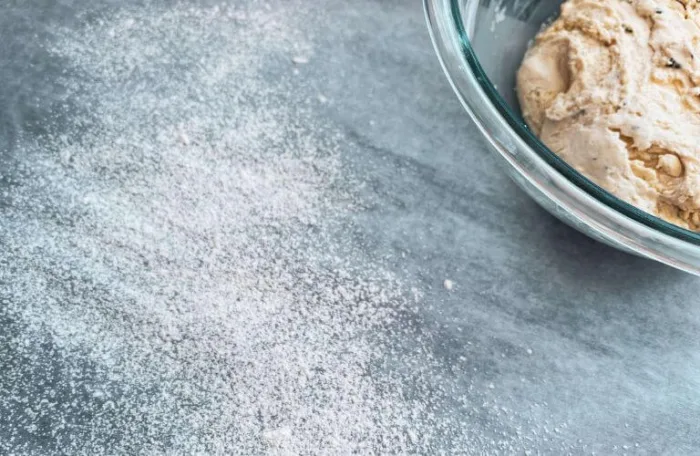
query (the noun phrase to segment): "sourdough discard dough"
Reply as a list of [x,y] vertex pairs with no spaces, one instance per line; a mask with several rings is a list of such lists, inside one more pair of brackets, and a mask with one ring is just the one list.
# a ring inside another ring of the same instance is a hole
[[686,228],[700,231],[700,0],[569,0],[562,5],[560,17],[537,37],[533,46],[527,53],[517,76],[518,93],[525,120],[548,147],[581,172],[615,195],[645,210]]

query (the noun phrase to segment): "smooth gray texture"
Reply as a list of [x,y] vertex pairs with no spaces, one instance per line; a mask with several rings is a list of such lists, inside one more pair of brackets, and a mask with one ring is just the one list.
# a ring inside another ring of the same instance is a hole
[[[318,108],[352,143],[344,158],[370,182],[365,191],[375,204],[356,216],[357,247],[394,261],[396,274],[426,290],[436,306],[421,309],[416,321],[436,336],[434,349],[446,367],[446,382],[467,395],[473,387],[482,405],[467,411],[444,404],[444,413],[460,413],[475,435],[498,440],[521,433],[533,436],[531,445],[502,452],[558,454],[697,454],[700,450],[700,299],[700,280],[655,263],[623,254],[587,239],[544,213],[509,181],[488,154],[477,131],[453,95],[433,53],[419,2],[404,0],[324,0],[328,23],[314,24],[319,44],[303,73],[309,86],[333,102]],[[41,41],[44,24],[57,18],[70,27],[74,11],[88,7],[97,9],[113,2],[74,1],[48,2],[36,0],[5,3],[10,13],[0,15],[0,148],[1,186],[12,185],[8,177],[23,159],[15,155],[17,138],[40,133],[42,116],[48,115],[51,97],[57,94],[51,75],[58,63],[44,60]],[[0,283],[0,395],[13,394],[11,377],[26,376],[37,391],[51,387],[44,382],[45,372],[30,372],[5,343],[21,328],[6,311]],[[62,449],[46,436],[22,435],[38,454],[58,454]],[[61,371],[61,359],[46,359],[43,366],[78,381],[90,381],[89,367],[81,374]],[[445,442],[447,452],[480,454],[481,448],[452,448]],[[48,340],[36,344],[36,353],[53,353]],[[0,252],[0,267],[12,268],[12,259]],[[441,285],[447,277],[456,284],[449,294]],[[4,423],[0,406],[0,440],[11,423]],[[0,195],[0,218],[5,202]]]

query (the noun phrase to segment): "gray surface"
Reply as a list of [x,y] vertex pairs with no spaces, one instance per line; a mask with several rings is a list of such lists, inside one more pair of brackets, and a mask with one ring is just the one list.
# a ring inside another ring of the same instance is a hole
[[[306,68],[309,84],[334,101],[322,113],[351,140],[354,157],[345,157],[367,176],[375,205],[357,216],[358,246],[390,259],[406,252],[406,258],[395,264],[397,274],[425,289],[441,305],[420,310],[416,320],[435,336],[434,349],[446,367],[447,382],[465,394],[475,384],[484,405],[461,411],[445,407],[446,413],[464,413],[465,427],[497,440],[521,433],[533,436],[531,444],[503,449],[505,453],[528,449],[533,453],[616,454],[696,454],[700,449],[697,427],[700,420],[700,280],[668,268],[611,250],[584,237],[553,219],[522,194],[499,170],[449,88],[433,54],[418,2],[393,0],[327,1],[329,23],[316,25],[321,45]],[[50,76],[54,63],[41,59],[42,22],[70,17],[78,2],[52,2],[54,7],[37,0],[29,2],[10,2],[10,14],[0,14],[0,107],[0,133],[3,173],[0,185],[11,185],[7,178],[23,159],[13,154],[16,139],[37,134],[56,88]],[[0,292],[0,395],[26,394],[12,390],[14,376],[26,375],[39,396],[46,387],[46,372],[27,372],[7,341],[17,329],[13,316],[3,311],[7,301]],[[17,444],[48,454],[61,452],[49,436],[26,433]],[[62,372],[58,356],[50,368],[80,384],[88,373]],[[456,286],[449,295],[442,288],[442,281],[449,276]],[[36,344],[36,353],[50,353],[48,340]],[[11,269],[13,260],[0,252],[0,266]],[[0,408],[0,440],[12,423],[4,422]],[[455,452],[480,452],[480,448],[450,448],[447,440],[444,446]],[[83,2],[95,9],[109,2]],[[494,412],[494,403],[509,413]],[[5,203],[0,197],[0,215]]]

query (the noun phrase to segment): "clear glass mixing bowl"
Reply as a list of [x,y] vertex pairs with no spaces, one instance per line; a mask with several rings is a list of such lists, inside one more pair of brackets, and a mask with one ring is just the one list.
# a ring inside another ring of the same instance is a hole
[[534,136],[520,116],[515,93],[515,75],[529,42],[547,20],[556,16],[562,1],[548,0],[423,0],[433,42],[443,68],[461,102],[515,182],[543,207],[558,218],[593,238],[625,251],[653,259],[700,276],[700,234],[679,227],[640,210],[605,191],[563,161]]

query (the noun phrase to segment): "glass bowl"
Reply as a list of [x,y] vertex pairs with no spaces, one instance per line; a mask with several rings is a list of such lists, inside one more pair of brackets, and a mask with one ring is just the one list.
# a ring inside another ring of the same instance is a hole
[[586,178],[548,149],[528,128],[520,116],[515,91],[515,76],[528,44],[546,22],[556,16],[562,1],[549,0],[423,0],[432,40],[442,66],[457,96],[485,138],[491,150],[499,157],[507,172],[519,186],[544,208],[561,220],[591,237],[619,249],[658,261],[700,276],[700,235],[665,221],[624,202]]

